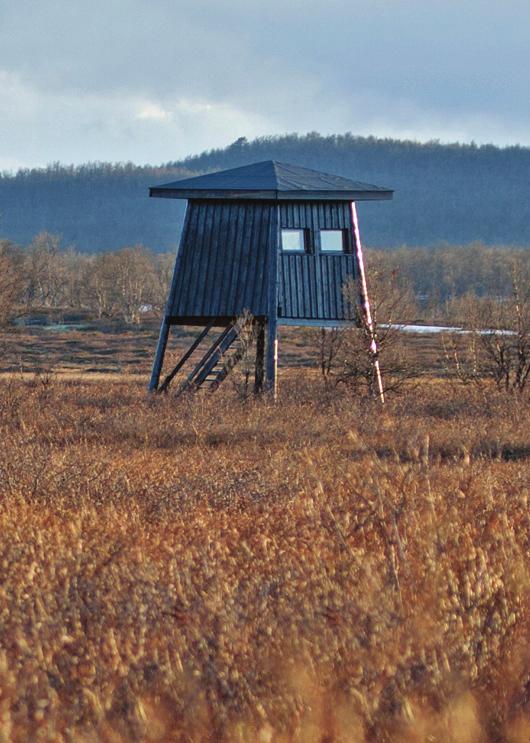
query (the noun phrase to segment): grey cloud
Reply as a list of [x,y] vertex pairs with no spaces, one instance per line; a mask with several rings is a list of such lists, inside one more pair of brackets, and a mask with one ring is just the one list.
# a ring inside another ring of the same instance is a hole
[[[444,130],[481,140],[513,141],[514,133],[530,144],[529,61],[530,6],[524,0],[510,0],[499,7],[486,0],[428,0],[326,0],[272,0],[265,2],[234,0],[159,0],[67,1],[63,0],[4,2],[0,7],[0,68],[40,97],[53,101],[79,100],[84,95],[101,99],[101,115],[111,116],[113,98],[117,117],[128,117],[121,99],[145,99],[174,111],[179,101],[194,101],[236,111],[235,120],[249,121],[248,131],[236,131],[233,135],[261,133],[261,126],[274,126],[274,131],[349,128],[365,132],[367,124],[392,133],[432,131],[432,137],[444,137]],[[122,122],[131,142],[145,143],[145,134],[140,123]],[[212,118],[211,147],[223,143]],[[160,132],[170,132],[170,121],[160,118]],[[173,115],[173,135],[180,131]],[[80,127],[88,125],[81,113]]]

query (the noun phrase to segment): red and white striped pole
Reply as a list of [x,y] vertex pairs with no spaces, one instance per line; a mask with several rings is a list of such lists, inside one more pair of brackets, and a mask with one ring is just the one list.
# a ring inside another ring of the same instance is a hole
[[355,202],[351,202],[351,211],[354,241],[354,246],[358,273],[357,282],[362,318],[368,332],[370,340],[369,349],[372,361],[377,388],[378,397],[383,404],[385,400],[382,379],[378,357],[377,341],[372,318],[368,293],[362,246],[360,236],[358,220]]

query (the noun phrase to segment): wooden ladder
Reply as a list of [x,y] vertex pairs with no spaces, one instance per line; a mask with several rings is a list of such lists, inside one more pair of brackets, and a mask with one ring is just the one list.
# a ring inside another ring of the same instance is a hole
[[[254,337],[254,324],[252,318],[245,318],[241,321],[236,321],[228,325],[213,342],[178,388],[176,395],[178,396],[187,391],[195,391],[206,385],[210,391],[215,391],[232,370],[243,357]],[[173,370],[167,376],[159,389],[160,392],[165,392],[174,378],[214,327],[215,321],[214,319],[201,333],[181,358]]]

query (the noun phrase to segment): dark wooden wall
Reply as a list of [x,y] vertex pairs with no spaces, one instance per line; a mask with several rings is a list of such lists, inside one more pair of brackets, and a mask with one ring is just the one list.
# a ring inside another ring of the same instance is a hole
[[210,202],[190,201],[176,266],[176,283],[171,317],[236,317],[246,309],[256,316],[268,315],[267,298],[267,262],[271,212],[276,207],[271,204],[255,202]]
[[[301,202],[281,204],[280,211],[281,228],[310,229],[311,252],[305,254],[281,253],[279,263],[279,317],[284,318],[315,320],[345,320],[353,318],[352,308],[344,296],[343,285],[355,275],[354,256],[352,250],[351,215],[349,202]],[[319,229],[347,229],[347,253],[342,255],[336,254],[322,254],[318,252],[318,233]]]
[[[189,203],[176,266],[172,307],[170,313],[170,321],[192,323],[194,318],[235,317],[248,309],[254,316],[267,316],[269,311],[267,302],[268,280],[268,259],[272,217],[279,204],[266,202],[218,202],[193,200]],[[304,254],[278,253],[278,318],[313,321],[352,319],[353,313],[343,294],[343,284],[354,276],[355,268],[352,245],[350,205],[346,202],[286,202],[280,204],[280,227],[310,229],[312,252]],[[318,230],[323,228],[347,230],[348,251],[344,254],[319,254],[318,249]],[[277,250],[275,243],[270,249]]]
[[318,320],[339,320],[352,319],[353,315],[352,310],[343,293],[343,285],[354,275],[353,256],[323,255],[291,255],[282,255],[280,263],[279,318]]

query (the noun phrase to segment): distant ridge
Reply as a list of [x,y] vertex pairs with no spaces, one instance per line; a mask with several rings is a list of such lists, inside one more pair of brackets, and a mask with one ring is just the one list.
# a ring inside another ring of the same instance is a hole
[[314,134],[259,138],[250,142],[241,137],[228,147],[209,151],[157,167],[128,164],[89,164],[77,167],[54,165],[47,168],[0,175],[0,237],[26,245],[38,231],[45,230],[61,234],[65,243],[87,251],[105,250],[128,244],[142,243],[156,250],[175,250],[185,204],[178,202],[169,205],[148,197],[148,187],[214,171],[237,167],[265,160],[278,160],[368,183],[378,183],[395,190],[394,200],[383,205],[361,204],[364,242],[374,246],[461,244],[479,240],[485,243],[530,246],[530,148],[516,146],[501,148],[491,145],[423,143],[355,136],[351,134],[324,136]]

